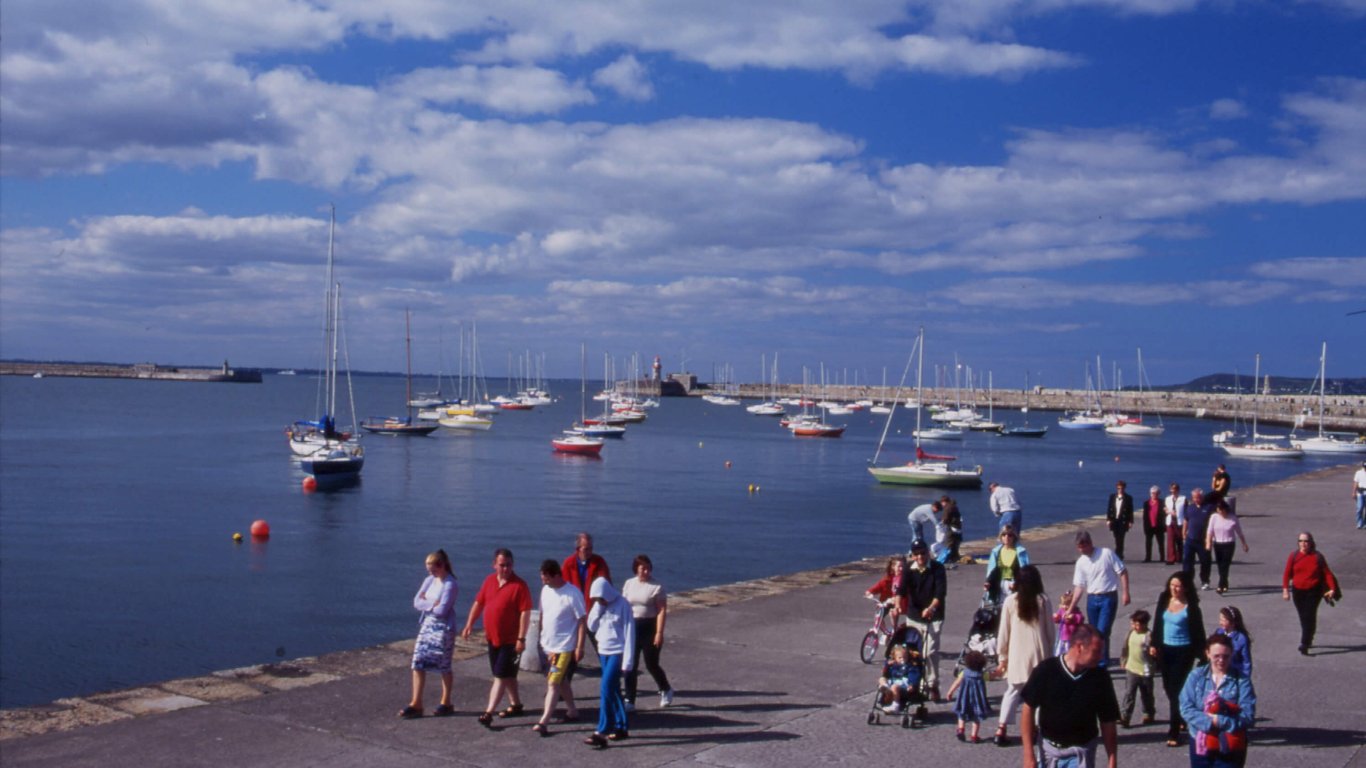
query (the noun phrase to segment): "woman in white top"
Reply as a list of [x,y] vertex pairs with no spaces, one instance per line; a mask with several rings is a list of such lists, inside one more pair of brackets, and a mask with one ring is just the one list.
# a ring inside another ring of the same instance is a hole
[[664,634],[667,612],[667,594],[661,585],[652,580],[653,566],[648,555],[640,554],[633,561],[634,576],[623,584],[623,595],[631,605],[635,626],[637,641],[633,670],[627,674],[625,699],[628,711],[634,710],[640,673],[639,656],[643,651],[645,666],[657,685],[660,695],[660,707],[667,707],[672,704],[674,693],[659,660],[664,640]]
[[995,743],[1001,746],[1007,745],[1007,727],[1014,718],[1021,702],[1021,693],[1035,667],[1051,654],[1054,646],[1053,606],[1045,592],[1041,574],[1037,566],[1027,565],[1018,570],[1014,584],[1015,590],[1004,602],[997,637],[999,665],[995,674],[1007,681],[1008,687],[1001,701]]

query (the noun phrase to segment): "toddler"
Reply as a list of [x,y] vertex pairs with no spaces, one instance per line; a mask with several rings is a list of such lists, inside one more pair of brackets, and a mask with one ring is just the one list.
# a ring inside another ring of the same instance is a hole
[[890,714],[900,714],[909,703],[912,689],[919,684],[921,672],[914,662],[912,654],[904,645],[895,645],[892,649],[879,680],[879,687],[883,692],[885,704],[890,698],[890,702],[884,709]]
[[979,651],[970,651],[964,655],[964,669],[957,677],[947,693],[947,698],[954,700],[953,711],[958,716],[956,737],[961,741],[966,741],[965,728],[967,721],[972,723],[970,741],[975,744],[980,742],[979,732],[981,721],[991,713],[987,698],[985,669],[987,664],[987,657]]
[[1127,728],[1131,726],[1131,718],[1135,705],[1136,694],[1140,694],[1144,713],[1142,724],[1153,723],[1155,712],[1153,685],[1153,672],[1149,662],[1151,639],[1149,631],[1150,614],[1145,610],[1137,610],[1131,614],[1131,628],[1121,648],[1121,663],[1125,671],[1126,687],[1121,711],[1120,726]]
[[1064,656],[1069,646],[1071,634],[1075,627],[1085,623],[1085,617],[1074,603],[1074,592],[1069,589],[1063,593],[1060,599],[1060,607],[1053,617],[1057,628],[1056,635],[1056,642],[1053,655],[1058,656]]

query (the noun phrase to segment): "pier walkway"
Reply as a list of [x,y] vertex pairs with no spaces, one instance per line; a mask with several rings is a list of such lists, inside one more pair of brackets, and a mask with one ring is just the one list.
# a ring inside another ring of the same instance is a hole
[[[879,669],[859,662],[856,649],[872,613],[861,592],[876,580],[885,558],[864,562],[688,593],[672,598],[664,665],[678,691],[674,707],[660,711],[649,676],[642,677],[641,708],[632,718],[631,738],[597,754],[581,743],[596,716],[596,662],[574,682],[586,722],[558,727],[548,739],[531,732],[545,688],[540,676],[524,672],[520,682],[529,713],[483,729],[475,720],[489,688],[487,662],[472,646],[456,666],[457,717],[401,721],[394,716],[408,696],[410,639],[375,647],[0,713],[0,762],[7,768],[26,766],[354,766],[527,766],[593,763],[605,766],[707,766],[902,765],[1019,766],[1018,728],[1011,728],[1012,747],[963,744],[954,739],[954,720],[947,704],[932,705],[929,727],[905,731],[889,717],[876,727],[864,723]],[[1237,554],[1228,595],[1201,593],[1207,622],[1215,622],[1218,607],[1230,602],[1243,609],[1253,635],[1258,711],[1249,766],[1364,767],[1366,759],[1366,532],[1355,530],[1350,504],[1351,468],[1338,466],[1259,488],[1235,489],[1252,552]],[[1299,530],[1310,529],[1343,584],[1345,599],[1335,608],[1323,607],[1316,647],[1308,659],[1296,653],[1298,627],[1293,607],[1280,598],[1280,574]],[[1071,533],[1085,525],[1103,546],[1110,539],[1101,522],[1093,520],[1025,531],[1024,541],[1054,600],[1069,583],[1075,556]],[[982,566],[964,565],[951,572],[940,672],[947,678],[981,594]],[[1187,748],[1165,748],[1165,725],[1159,724],[1120,731],[1121,765],[1186,766]],[[1133,605],[1121,609],[1115,636],[1124,630],[1128,613],[1140,607],[1151,610],[1171,567],[1130,559]],[[795,569],[819,559],[819,543],[790,555]],[[1130,533],[1129,553],[1141,552],[1142,536]],[[1086,489],[1101,505],[1110,488]],[[1149,482],[1129,477],[1138,498]],[[988,687],[995,707],[1004,683]],[[429,678],[428,711],[439,682]],[[1159,681],[1158,717],[1167,716]],[[983,724],[984,736],[994,729],[994,719]],[[963,551],[985,553],[982,543]]]

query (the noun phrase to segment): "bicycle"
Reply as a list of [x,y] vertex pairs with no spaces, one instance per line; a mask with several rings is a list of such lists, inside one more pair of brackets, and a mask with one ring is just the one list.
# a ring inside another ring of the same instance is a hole
[[884,602],[871,595],[866,595],[868,599],[874,601],[877,606],[871,628],[864,634],[860,647],[860,658],[866,664],[872,664],[880,649],[895,630],[895,620],[890,618],[890,611],[895,602],[895,598]]

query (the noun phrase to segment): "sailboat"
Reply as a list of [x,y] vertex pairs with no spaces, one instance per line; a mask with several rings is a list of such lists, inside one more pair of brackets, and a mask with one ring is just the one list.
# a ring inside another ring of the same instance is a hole
[[1013,437],[1042,438],[1047,432],[1048,426],[1036,427],[1030,426],[1028,417],[1030,390],[1028,376],[1026,372],[1024,395],[1024,403],[1022,410],[1025,416],[1023,425],[1007,427],[1001,430],[1001,436]]
[[[1099,398],[1098,387],[1094,387],[1088,364],[1086,369],[1085,376],[1087,392],[1086,399],[1092,403],[1085,410],[1065,412],[1063,416],[1058,419],[1059,426],[1065,429],[1076,430],[1085,430],[1102,429],[1105,425],[1105,421]],[[1097,355],[1097,377],[1100,373],[1099,358]]]
[[[301,468],[311,475],[343,478],[358,476],[364,464],[364,452],[358,441],[348,433],[338,431],[335,418],[337,389],[340,312],[340,287],[334,280],[335,207],[332,207],[330,223],[327,264],[327,288],[325,296],[324,329],[324,354],[327,360],[321,385],[320,414],[318,420],[296,422],[290,432],[290,448],[300,457]],[[354,423],[354,402],[352,402],[352,418]]]
[[381,417],[370,417],[362,421],[361,427],[372,433],[393,435],[420,436],[429,435],[437,429],[439,425],[417,423],[413,417],[413,395],[412,390],[410,313],[405,308],[405,340],[407,361],[406,380],[406,391],[407,415],[402,417],[393,416]]
[[[582,418],[580,424],[573,427],[573,432],[590,437],[599,438],[624,438],[627,429],[623,424],[626,420],[624,416],[616,422],[612,421],[613,417],[611,399],[603,399],[603,416],[599,419],[592,419]],[[610,356],[604,353],[604,382],[609,381],[610,371]]]
[[1366,438],[1349,434],[1337,434],[1324,431],[1324,406],[1326,383],[1325,375],[1326,361],[1326,343],[1324,341],[1321,352],[1319,378],[1320,389],[1318,413],[1318,436],[1297,439],[1292,436],[1291,445],[1306,452],[1314,453],[1359,454],[1366,453]]
[[[493,415],[497,410],[495,406],[481,401],[480,358],[478,352],[477,329],[477,325],[471,327],[469,335],[469,353],[465,353],[465,332],[461,329],[461,353],[460,366],[461,374],[458,388],[459,398],[457,404],[444,406],[438,410],[438,421],[441,427],[467,431],[489,431],[494,424]],[[470,376],[464,376],[466,357],[468,356]],[[487,400],[487,392],[485,387],[482,392],[483,399]]]
[[757,404],[747,406],[746,411],[754,415],[773,416],[786,416],[785,408],[777,402],[775,394],[777,374],[778,356],[776,352],[772,370],[768,370],[766,356],[761,356],[761,367],[768,378],[765,401]]
[[[791,421],[787,426],[792,435],[799,437],[811,437],[840,438],[846,430],[846,425],[834,425],[826,422],[823,415],[814,415],[804,406],[802,417]],[[825,379],[824,368],[822,365],[822,401],[825,401]],[[818,407],[824,412],[828,412],[825,406],[818,403]],[[804,394],[802,399],[806,399]]]
[[1255,392],[1256,382],[1260,380],[1260,353],[1256,357],[1256,365],[1254,377],[1254,403],[1251,438],[1244,441],[1227,440],[1220,445],[1229,455],[1241,458],[1303,458],[1304,451],[1296,447],[1284,445],[1259,438],[1257,431],[1260,402],[1260,396]]
[[[579,455],[594,456],[599,456],[605,441],[599,437],[591,437],[571,429],[551,441],[553,449],[557,452]],[[586,368],[585,350],[581,345],[581,403],[579,425],[584,423],[586,407]]]
[[[895,402],[900,399],[900,385],[877,449],[868,470],[879,483],[936,487],[958,487],[977,488],[981,486],[982,469],[980,465],[970,469],[955,468],[950,463],[955,457],[928,454],[922,450],[919,435],[922,409],[916,408],[917,425],[915,443],[916,456],[913,462],[898,466],[878,467],[877,463],[895,412]],[[917,402],[923,402],[922,382],[924,350],[924,330],[920,328],[913,356],[918,352],[919,360],[917,371]],[[903,373],[903,382],[912,362],[908,358],[907,371]]]
[[1159,414],[1157,426],[1143,423],[1143,388],[1145,377],[1140,347],[1137,352],[1138,368],[1138,399],[1139,414],[1137,418],[1116,416],[1113,422],[1106,425],[1105,430],[1107,434],[1121,436],[1160,436],[1166,431]]

